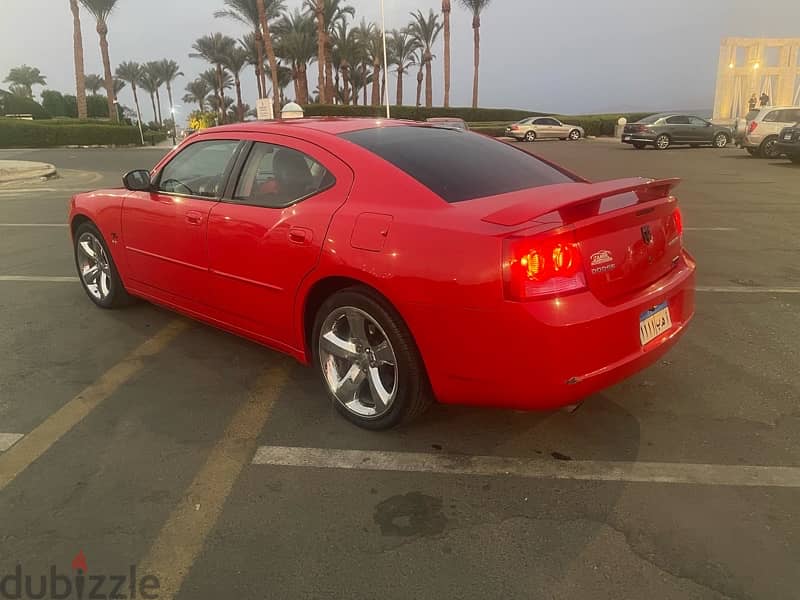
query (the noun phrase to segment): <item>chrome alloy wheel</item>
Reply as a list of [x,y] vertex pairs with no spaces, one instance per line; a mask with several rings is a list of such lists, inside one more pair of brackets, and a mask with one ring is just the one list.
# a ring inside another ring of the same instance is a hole
[[77,259],[79,272],[83,285],[92,297],[99,301],[105,300],[111,292],[112,277],[110,263],[102,244],[96,236],[89,232],[85,232],[80,236],[77,246]]
[[569,139],[574,140],[578,140],[581,136],[581,135],[580,131],[576,130],[572,130],[569,134]]
[[389,412],[397,395],[398,381],[398,370],[396,356],[386,333],[374,318],[364,311],[354,307],[344,306],[335,309],[325,319],[319,334],[319,357],[325,381],[332,395],[350,412],[360,417],[377,418]]

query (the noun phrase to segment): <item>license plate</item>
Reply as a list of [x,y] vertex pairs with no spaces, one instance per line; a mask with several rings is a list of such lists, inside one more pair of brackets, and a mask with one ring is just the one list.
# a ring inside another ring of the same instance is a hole
[[623,135],[623,141],[626,141],[631,139],[631,136],[629,135]]
[[640,340],[642,345],[645,345],[673,327],[672,326],[671,319],[667,302],[665,302],[645,312],[640,315]]
[[783,137],[783,139],[787,141],[791,141],[792,137],[792,134],[785,134]]

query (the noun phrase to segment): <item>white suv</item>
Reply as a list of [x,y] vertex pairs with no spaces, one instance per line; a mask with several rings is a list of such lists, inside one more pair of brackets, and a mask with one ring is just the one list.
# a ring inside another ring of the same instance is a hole
[[777,145],[780,132],[783,128],[792,126],[800,121],[800,106],[790,107],[764,107],[756,111],[751,111],[748,115],[741,144],[751,155],[769,158],[777,158],[781,153]]

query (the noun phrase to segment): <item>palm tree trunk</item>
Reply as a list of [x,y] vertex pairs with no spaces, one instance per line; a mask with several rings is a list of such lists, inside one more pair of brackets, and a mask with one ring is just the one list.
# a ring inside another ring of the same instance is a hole
[[119,120],[119,116],[117,113],[116,106],[114,102],[115,98],[113,82],[109,53],[109,47],[107,39],[107,33],[108,31],[106,23],[98,20],[96,29],[100,39],[100,46],[105,78],[105,86],[107,93],[107,97],[110,120],[115,122]]
[[[326,51],[325,78],[325,83],[326,87],[325,94],[326,98],[329,103],[335,103],[333,76],[333,68],[330,53]],[[328,37],[326,32],[326,38]]]
[[280,114],[280,103],[277,59],[275,55],[268,22],[266,15],[264,0],[258,0],[258,9],[265,49],[268,61],[270,66],[273,93],[274,115]]
[[162,114],[161,107],[159,86],[155,91],[158,111],[157,117],[157,121],[159,126],[163,126]]
[[221,64],[217,64],[216,67],[217,71],[217,75],[218,87],[216,91],[218,100],[218,105],[220,116],[220,124],[225,124],[226,120],[225,114],[224,97],[223,74],[223,69]]
[[378,106],[380,103],[380,73],[381,71],[379,63],[377,64],[373,64],[373,74],[372,91],[371,102],[372,106]]
[[263,37],[261,34],[260,27],[255,32],[255,42],[257,53],[257,62],[255,68],[258,86],[258,94],[259,99],[266,97],[266,84],[264,70],[264,52]]
[[234,74],[237,99],[237,104],[239,119],[240,122],[244,121],[244,107],[242,99],[241,84],[239,72]]
[[443,104],[446,109],[450,106],[450,88],[451,66],[451,59],[450,50],[451,38],[450,21],[451,5],[450,0],[443,0],[442,5],[443,18],[444,40],[444,99]]
[[327,102],[326,91],[325,71],[327,38],[326,31],[326,25],[324,21],[324,0],[316,0],[315,13],[317,24],[318,50],[317,60],[318,66],[318,87],[320,99],[320,103],[324,104]]
[[473,19],[474,41],[474,67],[473,94],[472,107],[477,109],[478,105],[479,75],[480,49],[480,15],[475,15]]
[[402,106],[403,98],[403,84],[404,70],[398,66],[397,75],[397,80],[396,103],[398,106]]
[[150,92],[151,101],[153,110],[154,120],[157,124],[158,118],[156,107],[155,96],[154,92]]
[[350,105],[350,95],[349,70],[349,65],[342,67],[343,87],[343,105]]
[[168,96],[170,111],[170,115],[173,121],[173,125],[175,125],[175,114],[172,94],[171,83],[167,80],[166,85]]
[[74,56],[74,63],[76,83],[76,92],[78,116],[79,119],[87,119],[88,114],[85,85],[84,56],[79,8],[78,4],[78,0],[70,0],[70,6],[73,17],[73,34]]
[[138,97],[137,88],[135,82],[131,82],[132,91],[134,99],[137,116],[138,121],[141,123],[142,121],[141,116],[141,112]]
[[416,102],[416,106],[418,109],[421,105],[421,100],[423,80],[423,66],[424,65],[420,64],[420,68],[417,74],[417,85]]
[[426,107],[431,108],[433,104],[432,76],[432,60],[426,60],[425,63],[426,87]]
[[292,79],[294,90],[295,97],[295,101],[299,103],[300,101],[300,79],[299,81],[300,73],[296,63],[292,63]]
[[367,106],[367,92],[366,71],[366,65],[363,65],[363,70],[362,68],[364,85],[363,88],[363,106]]
[[307,63],[303,63],[299,66],[300,78],[300,85],[299,96],[301,105],[307,105],[309,102],[309,88],[307,76]]

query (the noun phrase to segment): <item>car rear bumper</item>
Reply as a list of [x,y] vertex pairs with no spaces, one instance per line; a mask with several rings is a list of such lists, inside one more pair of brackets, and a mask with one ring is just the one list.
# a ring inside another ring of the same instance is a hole
[[[440,402],[491,406],[529,410],[547,410],[573,404],[653,364],[673,346],[684,332],[694,313],[695,263],[685,252],[676,267],[667,275],[630,299],[613,306],[604,305],[589,291],[553,299],[526,303],[504,302],[499,310],[484,314],[455,311],[455,321],[441,324],[448,333],[443,338],[449,348],[448,358],[429,364],[428,356],[443,356],[421,344],[433,389]],[[643,347],[639,340],[639,320],[642,313],[664,302],[668,304],[673,327]]]
[[527,132],[516,131],[512,131],[506,130],[505,132],[505,136],[514,138],[515,139],[520,140],[524,139],[525,133]]
[[781,153],[794,156],[795,155],[800,155],[800,142],[778,142],[776,145],[777,148]]
[[623,133],[621,139],[622,143],[632,144],[635,143],[640,143],[651,144],[655,143],[656,136],[637,133]]

